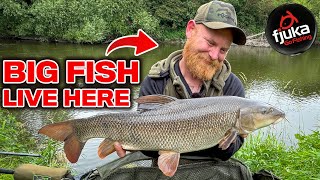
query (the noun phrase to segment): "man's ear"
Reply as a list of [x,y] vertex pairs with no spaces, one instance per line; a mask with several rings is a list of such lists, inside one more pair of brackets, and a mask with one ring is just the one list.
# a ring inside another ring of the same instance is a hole
[[188,24],[187,22],[186,33],[186,38],[189,39],[192,35],[192,31],[196,30],[195,29],[196,24],[194,20],[189,20]]

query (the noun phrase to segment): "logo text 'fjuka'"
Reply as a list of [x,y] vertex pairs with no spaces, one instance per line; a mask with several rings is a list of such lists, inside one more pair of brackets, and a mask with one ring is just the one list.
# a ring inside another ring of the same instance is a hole
[[[312,36],[310,33],[310,29],[308,25],[297,26],[296,28],[292,27],[286,31],[282,31],[278,32],[278,29],[274,30],[272,35],[275,39],[275,41],[280,43],[280,44],[288,45],[292,44],[296,42],[299,42],[307,40],[312,40]],[[280,38],[280,42],[279,41],[278,36],[278,34]],[[291,38],[291,42],[290,40]]]

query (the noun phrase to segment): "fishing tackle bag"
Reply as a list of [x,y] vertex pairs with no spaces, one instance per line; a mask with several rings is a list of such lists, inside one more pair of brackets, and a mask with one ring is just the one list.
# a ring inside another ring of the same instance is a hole
[[210,180],[253,180],[252,175],[248,167],[241,162],[233,158],[232,158],[227,161],[223,161],[219,159],[213,158],[200,157],[188,156],[181,156],[179,165],[177,171],[173,177],[168,177],[163,174],[156,165],[156,159],[146,156],[139,151],[132,153],[128,154],[123,158],[121,158],[106,164],[96,169],[87,173],[80,178],[82,180],[168,180],[166,179],[175,180],[199,180],[203,179]]

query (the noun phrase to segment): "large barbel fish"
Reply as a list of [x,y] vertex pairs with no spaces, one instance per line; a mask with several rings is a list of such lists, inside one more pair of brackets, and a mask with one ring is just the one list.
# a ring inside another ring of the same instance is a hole
[[64,150],[69,162],[76,163],[87,140],[91,138],[106,138],[100,145],[98,149],[98,154],[101,159],[115,151],[113,144],[116,141],[121,143],[124,149],[129,150],[146,150],[159,151],[158,166],[163,173],[168,176],[173,176],[177,169],[181,153],[196,151],[209,148],[219,144],[219,148],[226,149],[235,139],[237,135],[245,135],[255,130],[278,122],[285,117],[285,114],[280,110],[268,104],[261,102],[239,97],[229,96],[199,98],[182,100],[163,95],[151,95],[141,97],[136,100],[139,104],[139,111],[114,113],[86,118],[67,121],[47,125],[40,129],[39,133],[46,135],[56,140],[64,141]]

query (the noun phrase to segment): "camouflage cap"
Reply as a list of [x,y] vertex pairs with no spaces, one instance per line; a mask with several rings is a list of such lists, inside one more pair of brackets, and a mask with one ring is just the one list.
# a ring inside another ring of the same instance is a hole
[[241,30],[238,26],[237,28],[237,18],[236,13],[234,8],[231,4],[215,0],[211,1],[211,2],[204,4],[200,6],[194,19],[197,24],[201,23],[205,25],[207,27],[211,29],[218,29],[231,28],[233,31],[233,42],[236,44],[240,45],[244,45],[246,42],[246,36],[242,29]]

